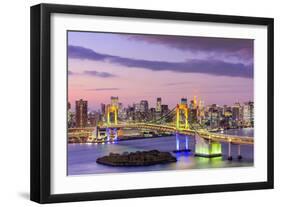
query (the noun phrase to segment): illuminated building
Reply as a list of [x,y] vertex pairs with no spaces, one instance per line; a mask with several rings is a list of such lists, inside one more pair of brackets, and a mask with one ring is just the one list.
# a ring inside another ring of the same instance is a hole
[[234,121],[239,121],[240,119],[240,108],[241,108],[239,103],[236,103],[232,108],[232,117]]
[[205,116],[204,109],[204,105],[203,101],[199,100],[198,106],[198,110],[197,119],[200,123],[202,123]]
[[198,116],[198,110],[196,96],[194,96],[193,100],[190,101],[189,110],[189,121],[193,123],[196,122],[197,122],[198,118],[197,120]]
[[100,119],[100,115],[98,113],[94,112],[90,112],[88,115],[88,126],[94,127],[97,126]]
[[161,110],[162,114],[165,114],[169,112],[168,105],[161,105]]
[[76,118],[76,127],[86,127],[87,125],[87,119],[88,105],[87,101],[85,101],[82,99],[76,101],[76,108],[75,112]]
[[148,112],[149,106],[148,105],[148,101],[146,100],[141,100],[140,105],[140,112]]
[[209,108],[209,115],[208,113],[209,117],[210,127],[213,128],[217,128],[219,127],[220,115],[218,108],[219,109],[218,105],[214,104],[212,104]]
[[134,111],[136,112],[140,112],[141,108],[140,103],[135,103],[134,106]]
[[101,114],[104,115],[105,115],[106,111],[106,105],[102,103],[101,104]]
[[254,103],[252,102],[246,102],[243,107],[243,121],[244,125],[253,127],[254,121]]
[[161,112],[161,108],[162,100],[159,96],[157,99],[156,106],[156,112]]
[[154,108],[150,108],[150,111],[151,119],[154,120],[156,119],[156,109]]
[[241,103],[235,103],[233,107],[232,108],[232,115],[233,125],[234,127],[238,127],[241,126],[242,114],[242,108],[240,104]]

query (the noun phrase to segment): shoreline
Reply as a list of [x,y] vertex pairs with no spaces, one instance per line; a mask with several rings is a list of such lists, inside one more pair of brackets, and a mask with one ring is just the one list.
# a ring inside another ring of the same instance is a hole
[[[106,139],[103,141],[84,142],[66,142],[69,144],[98,144],[109,143],[113,143],[117,141],[126,141],[142,139],[152,139],[162,137],[167,137],[174,136],[174,134],[167,134],[165,135],[154,136],[148,137],[140,137],[134,136],[136,137],[130,137],[126,136],[119,138],[116,139],[118,140],[113,140],[107,141]],[[231,128],[224,131],[239,129],[255,129],[252,127],[245,127],[243,128]],[[213,132],[211,133],[215,133],[217,132]]]
[[117,140],[113,140],[109,141],[105,140],[106,141],[102,141],[86,142],[68,142],[68,144],[92,144],[90,143],[97,144],[108,143],[112,143],[116,141],[126,141],[142,139],[151,139],[163,137],[170,137],[175,135],[166,135],[164,136],[160,136],[144,137],[136,137],[126,138],[128,137],[124,138],[117,138]]

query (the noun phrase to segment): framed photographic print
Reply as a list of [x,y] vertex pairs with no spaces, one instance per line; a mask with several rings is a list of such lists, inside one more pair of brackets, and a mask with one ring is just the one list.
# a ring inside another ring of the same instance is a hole
[[273,19],[267,18],[218,15],[110,8],[45,4],[41,4],[31,7],[31,200],[42,203],[126,198],[260,189],[273,189]]

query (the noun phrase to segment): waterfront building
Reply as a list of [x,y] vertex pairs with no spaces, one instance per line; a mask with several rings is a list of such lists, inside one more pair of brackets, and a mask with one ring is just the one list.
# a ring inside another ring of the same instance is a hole
[[162,100],[159,96],[157,99],[156,106],[156,112],[161,113],[161,110]]
[[254,123],[254,103],[250,101],[248,102],[246,102],[243,106],[243,124],[246,126],[253,127]]
[[241,110],[242,112],[242,108],[240,104],[240,103],[237,102],[237,104],[236,102],[232,108],[232,112],[233,126],[236,127],[242,126],[241,125],[242,115]]
[[76,108],[75,112],[76,120],[76,127],[85,127],[87,126],[87,122],[88,118],[87,120],[88,106],[88,102],[82,99],[76,101]]
[[232,108],[232,114],[233,120],[238,122],[240,119],[240,110],[241,108],[239,103],[235,103],[235,104]]

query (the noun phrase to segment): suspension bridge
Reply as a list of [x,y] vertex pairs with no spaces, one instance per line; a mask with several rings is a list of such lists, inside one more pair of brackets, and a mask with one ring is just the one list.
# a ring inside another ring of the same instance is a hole
[[[115,106],[109,106],[107,110],[106,118],[106,124],[97,127],[75,128],[68,128],[68,138],[76,138],[74,139],[86,138],[88,142],[94,142],[100,138],[101,136],[100,132],[104,132],[104,142],[112,142],[118,139],[118,131],[125,129],[153,130],[162,133],[166,133],[175,134],[176,140],[176,148],[175,152],[186,151],[190,151],[188,144],[189,138],[194,136],[195,140],[195,149],[194,156],[213,157],[222,156],[222,147],[221,143],[228,143],[228,159],[232,160],[231,151],[231,145],[237,145],[238,153],[238,159],[242,158],[240,147],[242,145],[253,145],[254,141],[253,137],[237,136],[218,133],[210,133],[205,126],[197,122],[190,123],[188,120],[188,108],[187,104],[179,104],[157,120],[145,122],[118,122],[118,108]],[[181,142],[178,135],[185,135],[184,149],[180,149]],[[167,122],[167,120],[172,120],[172,122]]]

